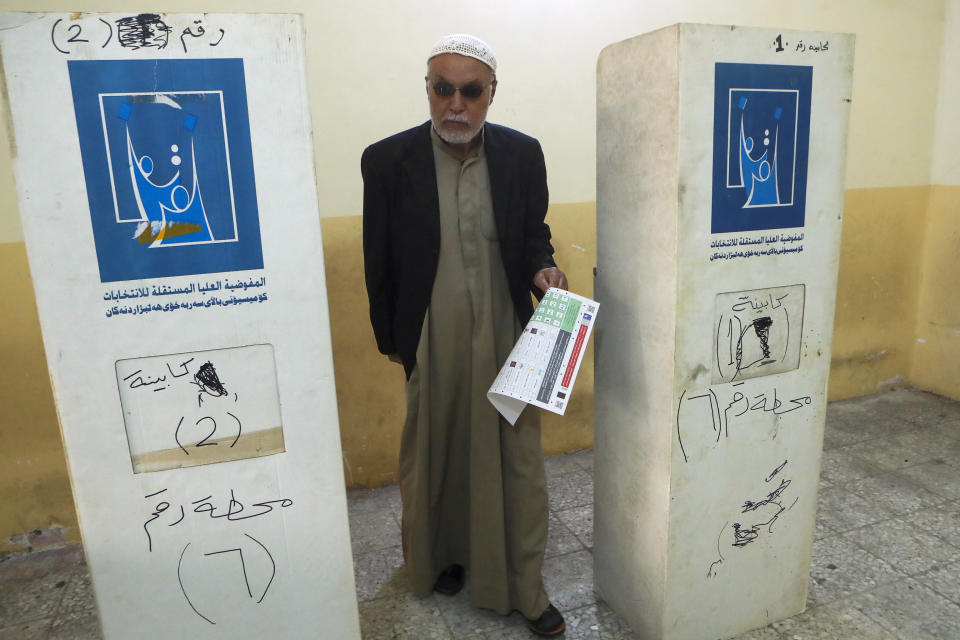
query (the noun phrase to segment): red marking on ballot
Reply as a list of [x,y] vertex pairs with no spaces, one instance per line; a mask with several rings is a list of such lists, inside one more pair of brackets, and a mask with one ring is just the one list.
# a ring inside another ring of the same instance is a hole
[[573,374],[575,370],[575,363],[577,362],[584,343],[587,330],[587,325],[581,325],[577,334],[570,357],[567,363],[565,372],[561,384],[562,387],[569,388]]

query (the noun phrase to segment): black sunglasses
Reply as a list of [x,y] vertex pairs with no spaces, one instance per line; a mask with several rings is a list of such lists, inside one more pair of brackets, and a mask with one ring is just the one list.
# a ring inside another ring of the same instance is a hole
[[430,83],[435,94],[440,97],[446,98],[452,97],[458,90],[463,98],[472,100],[480,97],[487,86],[474,82],[461,87],[457,87],[446,81],[439,81]]

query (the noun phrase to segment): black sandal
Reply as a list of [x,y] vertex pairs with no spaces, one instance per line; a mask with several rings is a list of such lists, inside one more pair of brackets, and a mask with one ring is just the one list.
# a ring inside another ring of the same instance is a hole
[[465,572],[464,567],[458,564],[453,564],[448,567],[440,574],[435,583],[434,587],[434,591],[441,594],[451,596],[456,594],[463,588],[465,580]]
[[535,634],[546,637],[555,636],[564,633],[566,627],[565,622],[561,614],[552,604],[548,604],[547,609],[535,620],[527,620],[527,626]]

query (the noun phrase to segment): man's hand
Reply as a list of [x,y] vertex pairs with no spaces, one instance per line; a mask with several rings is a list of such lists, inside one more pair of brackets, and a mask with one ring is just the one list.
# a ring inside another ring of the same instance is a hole
[[568,284],[567,279],[563,271],[556,267],[548,267],[540,270],[534,275],[533,284],[545,293],[549,287],[554,287],[564,289],[568,289]]
[[388,358],[391,362],[399,364],[403,364],[401,356],[397,353],[392,353],[394,354],[388,354]]

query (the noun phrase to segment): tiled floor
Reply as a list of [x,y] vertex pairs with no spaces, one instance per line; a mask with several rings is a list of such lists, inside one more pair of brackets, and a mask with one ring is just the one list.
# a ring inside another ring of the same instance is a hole
[[[903,390],[829,404],[819,508],[807,612],[741,636],[739,640],[798,640],[829,639],[886,640],[960,640],[960,404],[921,391]],[[490,639],[531,638],[518,613],[507,618],[471,607],[466,591],[455,597],[414,598],[405,590],[399,524],[400,498],[396,487],[349,493],[350,518],[363,639]],[[551,599],[567,616],[567,640],[635,638],[626,624],[594,595],[592,587],[592,451],[547,458],[551,513],[544,577]],[[88,575],[81,552],[77,547],[11,557],[0,562],[0,640],[100,638]]]

